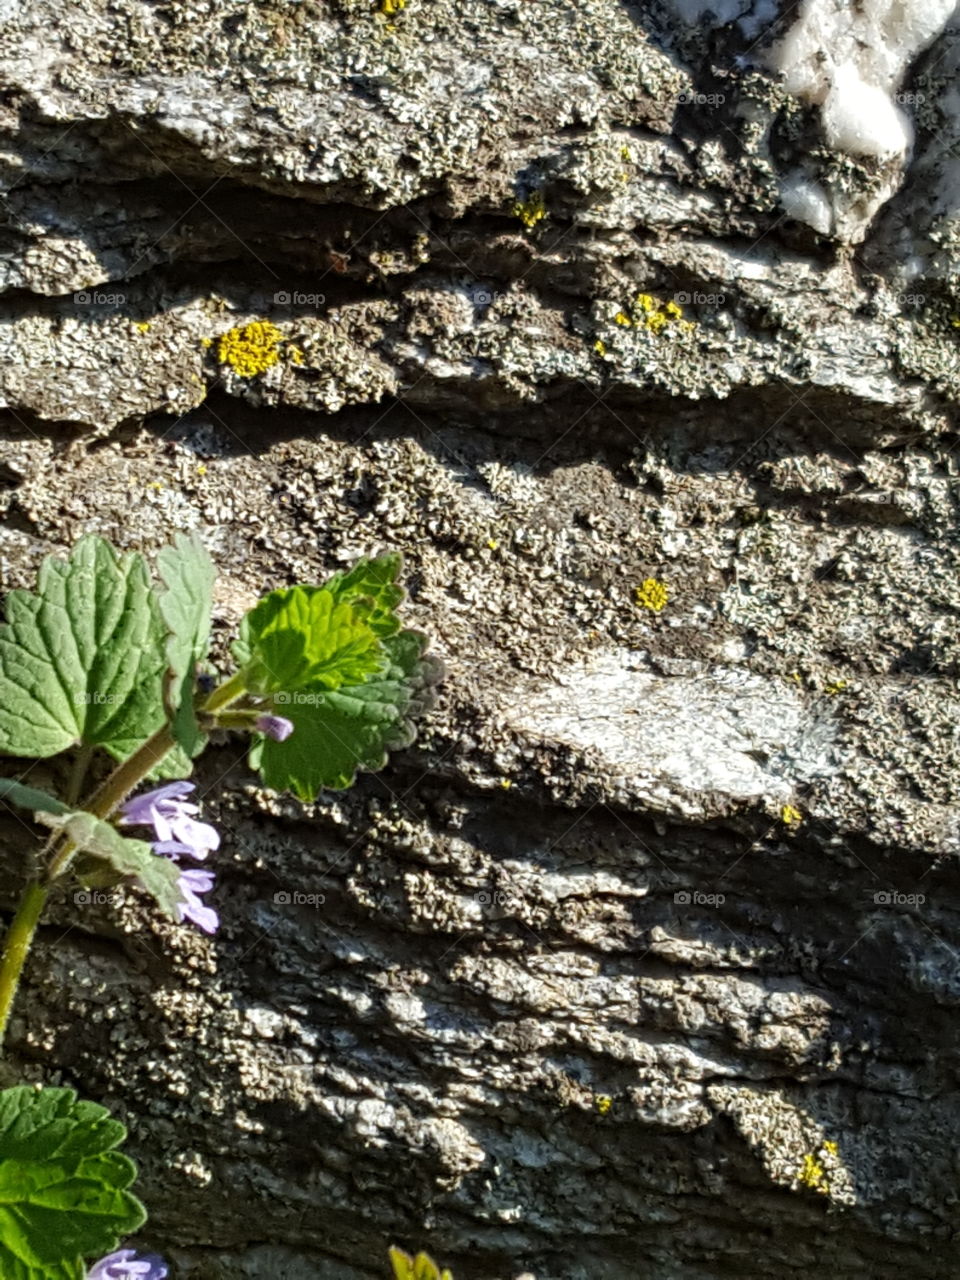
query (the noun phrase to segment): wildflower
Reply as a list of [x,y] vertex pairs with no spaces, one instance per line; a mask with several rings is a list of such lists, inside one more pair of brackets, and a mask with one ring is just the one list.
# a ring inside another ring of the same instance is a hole
[[169,1273],[166,1263],[158,1255],[148,1255],[138,1258],[134,1249],[122,1249],[103,1258],[93,1265],[87,1276],[87,1280],[165,1280]]
[[214,878],[211,872],[200,869],[192,869],[183,872],[177,881],[183,898],[177,905],[180,922],[187,918],[208,934],[213,934],[219,926],[219,917],[216,911],[201,901],[197,894],[208,892],[213,886]]
[[269,714],[265,714],[258,718],[255,725],[256,729],[278,742],[283,742],[294,732],[294,724],[285,717]]
[[182,780],[168,783],[127,801],[121,808],[120,825],[152,826],[158,838],[153,847],[154,853],[174,857],[185,854],[201,861],[205,860],[209,852],[216,850],[220,843],[219,833],[211,825],[196,821],[193,816],[199,812],[199,806],[185,802],[183,798],[195,789],[193,783]]

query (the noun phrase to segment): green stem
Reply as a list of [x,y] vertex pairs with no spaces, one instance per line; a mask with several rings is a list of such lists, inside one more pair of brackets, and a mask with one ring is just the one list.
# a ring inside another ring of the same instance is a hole
[[89,746],[82,746],[79,750],[73,763],[66,791],[65,802],[71,807],[75,806],[78,800],[94,749]]
[[38,882],[32,881],[26,887],[6,938],[2,960],[0,964],[0,1044],[1,1048],[22,972],[49,890]]
[[[52,883],[67,871],[76,852],[75,843],[66,838],[56,844],[42,881],[32,880],[27,885],[7,934],[0,966],[0,1050],[23,969]],[[107,820],[130,793],[174,747],[175,740],[171,727],[165,724],[132,755],[124,761],[96,788],[83,807],[101,819]],[[238,672],[213,691],[201,708],[203,713],[212,713],[234,701],[246,692],[243,676]],[[68,802],[75,805],[89,763],[90,753],[84,749],[78,756],[68,784]]]
[[244,671],[239,671],[214,690],[200,707],[202,713],[209,714],[234,701],[247,692]]
[[[174,747],[175,741],[170,725],[164,725],[131,756],[116,767],[91,795],[84,805],[85,811],[107,820],[128,795]],[[76,851],[76,844],[66,839],[50,860],[44,879],[47,885],[66,873]]]

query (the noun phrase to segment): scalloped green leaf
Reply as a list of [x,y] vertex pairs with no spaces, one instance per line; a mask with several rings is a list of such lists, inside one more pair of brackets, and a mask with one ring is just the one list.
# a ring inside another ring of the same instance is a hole
[[80,1100],[71,1089],[19,1087],[0,1091],[0,1274],[7,1280],[84,1280],[86,1269],[83,1258],[110,1254],[124,1237],[138,1230],[147,1218],[142,1205],[128,1189],[137,1177],[135,1165],[115,1149],[126,1137],[126,1129],[98,1104]]
[[68,558],[46,557],[40,569],[37,591],[13,590],[6,597],[6,622],[0,626],[0,751],[15,756],[48,757],[78,744],[103,747],[117,759],[125,758],[165,721],[162,688],[165,632],[144,559],[137,553],[118,555],[104,539],[90,534],[79,541]]
[[384,766],[389,751],[411,744],[415,735],[413,718],[429,704],[432,686],[442,673],[439,662],[423,653],[427,638],[415,631],[404,631],[380,641],[387,664],[386,671],[363,682],[331,689],[320,683],[306,686],[283,701],[275,699],[276,711],[291,720],[295,730],[283,743],[258,734],[251,750],[250,763],[259,770],[265,786],[277,791],[289,790],[303,801],[313,801],[321,789],[341,790],[351,786],[358,770],[376,771]]
[[249,656],[245,666],[245,686],[255,694],[290,694],[309,685],[332,689],[358,683],[383,670],[384,662],[378,635],[365,619],[363,610],[351,599],[338,599],[335,593],[323,587],[300,586],[270,592],[245,617],[241,631],[241,642]]
[[367,624],[381,637],[393,636],[400,628],[400,621],[395,611],[404,598],[404,590],[397,582],[402,566],[401,553],[388,553],[378,557],[361,559],[348,573],[336,573],[324,586],[339,601],[348,601],[361,608]]

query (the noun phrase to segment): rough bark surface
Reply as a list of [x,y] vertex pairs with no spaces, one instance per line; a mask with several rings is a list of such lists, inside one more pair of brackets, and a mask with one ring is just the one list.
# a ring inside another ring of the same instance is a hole
[[[462,1280],[705,1280],[827,1271],[842,1280],[954,1275],[959,1175],[958,472],[952,423],[960,388],[957,226],[948,200],[959,135],[948,91],[958,45],[949,25],[911,67],[906,85],[924,89],[912,159],[855,158],[828,149],[816,105],[790,96],[763,56],[796,16],[760,2],[754,37],[695,3],[413,0],[391,17],[366,0],[228,3],[223,0],[0,0],[0,563],[5,587],[30,584],[42,556],[90,530],[151,552],[179,529],[201,529],[221,569],[216,619],[221,640],[265,586],[322,578],[366,551],[403,549],[411,622],[431,632],[449,675],[417,744],[351,790],[307,807],[259,791],[234,742],[218,745],[201,770],[208,811],[224,831],[217,902],[226,923],[214,941],[157,923],[134,895],[54,908],[31,965],[12,1042],[28,1078],[72,1084],[128,1117],[151,1216],[149,1240],[193,1280],[383,1277],[386,1244],[427,1247]],[[278,326],[275,364],[247,378],[222,359],[221,334],[259,319]],[[832,222],[819,230],[786,214],[801,169],[829,196]],[[4,900],[11,905],[24,870],[22,826],[4,818]],[[646,579],[666,581],[670,600],[658,613],[634,598]]]

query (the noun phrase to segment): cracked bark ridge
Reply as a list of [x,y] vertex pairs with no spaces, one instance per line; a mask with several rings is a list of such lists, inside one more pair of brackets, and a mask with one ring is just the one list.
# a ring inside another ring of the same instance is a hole
[[[201,772],[209,814],[224,830],[216,903],[225,925],[214,942],[153,920],[133,894],[55,906],[30,969],[12,1043],[28,1078],[75,1085],[129,1119],[151,1216],[150,1241],[195,1280],[381,1277],[387,1243],[428,1248],[462,1280],[714,1280],[828,1267],[842,1280],[946,1274],[957,1199],[957,634],[957,247],[951,214],[955,33],[949,26],[911,67],[904,91],[923,95],[912,158],[856,158],[827,148],[816,106],[791,97],[763,59],[794,18],[757,3],[755,34],[707,9],[695,25],[667,15],[700,6],[522,0],[412,1],[390,21],[368,3],[0,3],[0,555],[5,587],[30,584],[43,555],[89,530],[152,553],[178,529],[200,528],[218,562],[217,651],[257,594],[281,581],[313,580],[384,546],[404,550],[411,624],[431,632],[449,677],[419,739],[381,774],[307,808],[260,791],[232,743],[219,743]],[[220,335],[258,319],[278,327],[277,361],[252,378],[221,361]],[[801,169],[833,202],[832,235],[794,218]],[[12,903],[23,869],[22,826],[4,824],[4,900]],[[635,588],[650,577],[667,585],[660,613],[638,605]]]

